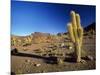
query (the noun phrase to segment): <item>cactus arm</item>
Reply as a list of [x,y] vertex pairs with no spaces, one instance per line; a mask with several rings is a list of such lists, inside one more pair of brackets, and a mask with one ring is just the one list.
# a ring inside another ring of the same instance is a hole
[[69,37],[71,38],[72,42],[75,42],[74,33],[73,32],[73,28],[71,23],[68,23],[68,27]]
[[78,29],[79,28],[81,27],[80,15],[78,14],[76,14],[76,22],[77,24],[76,23]]
[[76,16],[74,11],[71,11],[71,15],[70,13],[71,17],[71,21],[74,29],[77,29],[76,20]]
[[83,35],[83,29],[81,25],[80,16],[79,14],[76,14],[76,16],[77,28],[78,36],[80,40],[84,37],[82,37]]
[[83,36],[83,28],[81,26],[80,31],[79,35],[80,33],[80,48],[82,46]]
[[[77,40],[78,37],[77,32],[77,26],[76,15],[74,11],[71,11],[71,21],[73,29],[73,32],[75,40],[76,41],[78,42],[78,38]],[[74,43],[75,43],[75,42],[74,41]]]
[[80,43],[81,44],[82,44],[83,34],[83,29],[81,25],[80,16],[79,14],[76,14],[76,18],[77,26],[77,30]]

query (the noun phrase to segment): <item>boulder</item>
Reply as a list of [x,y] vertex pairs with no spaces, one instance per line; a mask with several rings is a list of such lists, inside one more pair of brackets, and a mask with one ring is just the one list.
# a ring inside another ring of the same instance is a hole
[[38,67],[42,65],[40,64],[34,64],[34,66]]
[[91,56],[90,55],[86,56],[87,59],[93,61],[95,59]]

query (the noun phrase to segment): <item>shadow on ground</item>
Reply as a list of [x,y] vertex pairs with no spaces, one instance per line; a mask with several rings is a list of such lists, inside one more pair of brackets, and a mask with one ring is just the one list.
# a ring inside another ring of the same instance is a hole
[[[11,51],[11,55],[14,56],[27,57],[41,59],[43,59],[45,63],[46,62],[48,64],[57,64],[58,61],[56,60],[60,57],[54,56],[48,56],[50,57],[36,55],[35,54],[23,53],[19,52],[16,48],[12,50]],[[75,62],[75,58],[71,58],[73,57],[73,53],[69,54],[66,55],[70,57],[62,57],[64,58],[64,62],[76,63]]]
[[13,51],[12,50],[11,55],[14,56],[27,57],[40,59],[43,59],[46,63],[51,64],[57,64],[57,63],[56,60],[57,62],[57,57],[49,56],[51,57],[46,57],[33,54],[23,53],[17,51]]

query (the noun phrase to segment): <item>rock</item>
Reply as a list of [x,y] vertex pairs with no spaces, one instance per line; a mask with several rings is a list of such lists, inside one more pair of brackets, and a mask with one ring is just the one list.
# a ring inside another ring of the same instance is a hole
[[72,46],[69,46],[70,51],[72,48]]
[[84,60],[79,61],[83,64],[85,64],[87,62]]
[[40,72],[44,73],[47,71],[44,70]]
[[34,66],[38,67],[42,65],[40,64],[35,64]]
[[59,64],[63,64],[63,59],[60,57],[57,58],[57,63]]
[[27,70],[28,74],[30,71],[31,70]]
[[18,49],[17,48],[14,48],[11,50],[11,54],[17,54],[18,53]]
[[28,59],[24,61],[26,61],[28,63],[32,61]]
[[86,56],[87,59],[93,61],[95,59],[91,56],[90,55]]
[[63,43],[62,42],[61,47],[64,47],[66,45]]

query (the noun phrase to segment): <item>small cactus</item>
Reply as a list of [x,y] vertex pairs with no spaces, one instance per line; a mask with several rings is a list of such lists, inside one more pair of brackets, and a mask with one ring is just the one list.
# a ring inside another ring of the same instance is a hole
[[73,11],[71,11],[71,21],[72,22],[68,23],[68,30],[71,41],[74,43],[75,49],[75,56],[76,62],[80,62],[81,60],[81,49],[83,36],[83,29],[80,23],[80,15],[76,13]]

